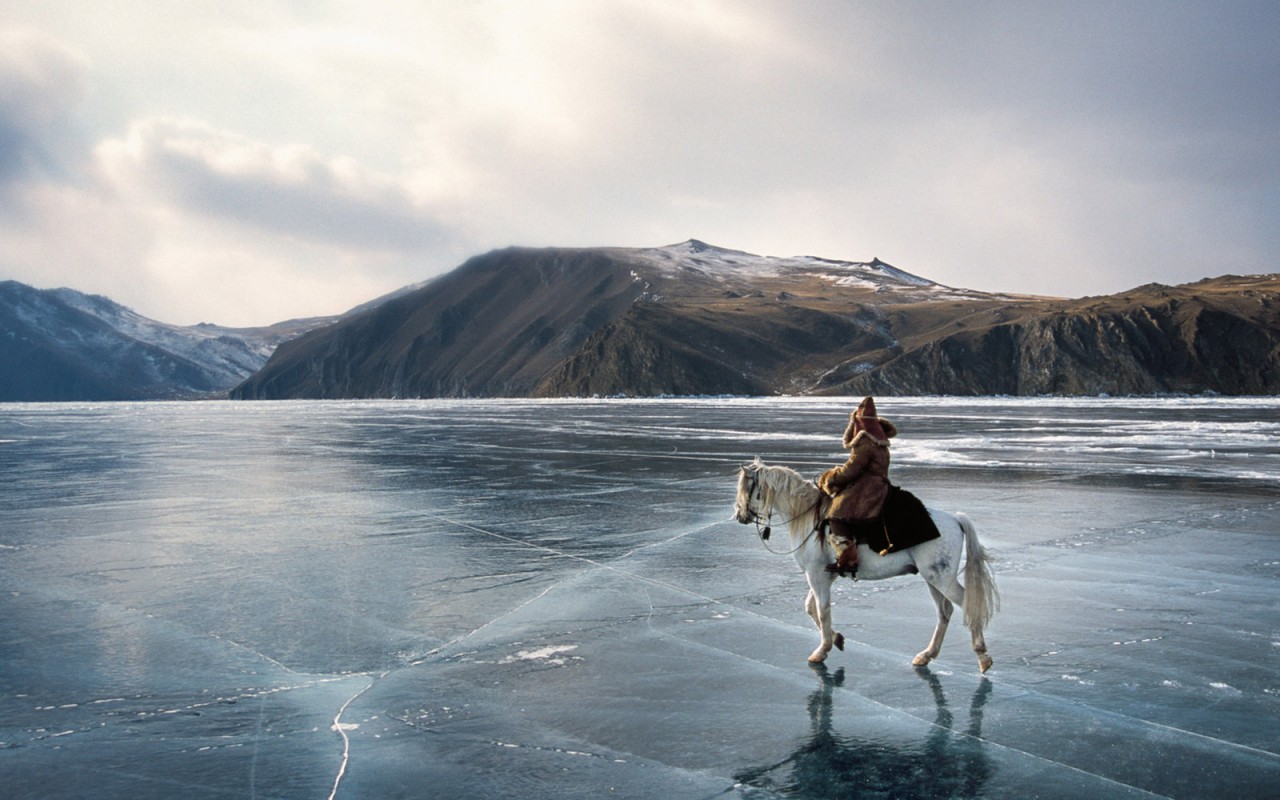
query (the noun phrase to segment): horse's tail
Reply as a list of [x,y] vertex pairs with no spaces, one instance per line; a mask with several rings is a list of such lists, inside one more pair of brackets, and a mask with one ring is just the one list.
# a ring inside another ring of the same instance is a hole
[[986,551],[980,542],[974,524],[964,513],[956,513],[956,518],[963,532],[967,551],[963,605],[965,625],[975,631],[983,631],[999,607],[1000,599]]

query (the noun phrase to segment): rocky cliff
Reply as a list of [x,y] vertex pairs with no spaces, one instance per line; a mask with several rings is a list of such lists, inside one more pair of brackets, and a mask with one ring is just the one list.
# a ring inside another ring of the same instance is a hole
[[690,241],[662,248],[535,249],[513,248],[476,257],[438,280],[281,346],[265,366],[231,393],[241,399],[470,396],[543,396],[703,394],[1114,394],[1212,391],[1227,394],[1280,392],[1280,282],[1276,276],[1222,277],[1180,287],[1144,286],[1119,295],[1075,300],[982,293],[941,286],[878,261],[848,262],[809,257],[767,258]]
[[1217,392],[1224,394],[1272,394],[1280,392],[1280,285],[1277,276],[1227,276],[1178,287],[1146,286],[1115,296],[1084,300],[1031,303],[1012,309],[1015,318],[989,324],[977,324],[921,340],[916,346],[837,387],[844,393],[917,394],[1141,394]]

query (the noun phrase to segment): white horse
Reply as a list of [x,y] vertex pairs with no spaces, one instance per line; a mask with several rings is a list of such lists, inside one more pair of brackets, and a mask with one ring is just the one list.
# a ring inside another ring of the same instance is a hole
[[[965,516],[928,509],[941,537],[883,556],[862,543],[858,547],[859,562],[857,580],[879,580],[918,572],[926,582],[937,607],[937,624],[928,646],[914,657],[912,664],[922,667],[938,656],[955,604],[964,608],[964,624],[970,629],[981,672],[986,672],[994,662],[987,652],[983,631],[999,606],[999,596],[988,560],[971,521]],[[790,550],[805,573],[809,588],[804,607],[821,632],[821,643],[808,658],[811,663],[823,663],[833,647],[843,650],[844,636],[833,630],[830,605],[830,591],[837,574],[827,568],[835,563],[835,555],[818,529],[820,489],[791,468],[766,465],[757,457],[753,463],[740,467],[735,506],[735,518],[742,524],[767,525],[775,512],[785,519],[790,531]],[[965,587],[958,582],[959,565],[964,550],[968,551],[964,569]]]

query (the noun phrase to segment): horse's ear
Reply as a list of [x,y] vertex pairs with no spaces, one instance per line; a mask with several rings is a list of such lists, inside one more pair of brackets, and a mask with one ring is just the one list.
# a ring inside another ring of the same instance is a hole
[[760,457],[761,456],[756,455],[752,464],[753,468],[758,469],[763,466],[763,462]]

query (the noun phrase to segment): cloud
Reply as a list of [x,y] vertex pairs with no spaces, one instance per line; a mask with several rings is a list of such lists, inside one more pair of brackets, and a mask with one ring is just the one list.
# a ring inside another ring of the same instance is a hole
[[[653,245],[694,237],[764,254],[880,258],[941,282],[983,289],[1078,295],[1113,291],[1146,281],[1179,282],[1222,272],[1272,271],[1280,242],[1273,211],[1280,196],[1280,52],[1275,4],[1185,2],[1151,9],[1115,4],[917,4],[619,0],[607,3],[548,0],[448,4],[236,2],[157,7],[138,0],[109,4],[16,1],[22,16],[45,25],[49,35],[29,30],[0,48],[0,142],[1,223],[0,242],[23,239],[10,253],[35,253],[38,230],[69,243],[103,219],[132,232],[116,245],[122,274],[133,259],[142,283],[168,286],[149,311],[209,304],[198,318],[222,320],[251,306],[266,317],[305,314],[303,294],[326,313],[452,267],[471,254],[503,245]],[[69,254],[48,272],[75,286],[77,261]],[[292,302],[275,316],[264,294]],[[23,209],[34,219],[21,231],[12,222]],[[103,266],[111,259],[104,251],[83,262]]]
[[[585,78],[584,106],[609,111],[556,181],[573,193],[595,192],[601,209],[592,222],[644,232],[685,217],[687,233],[755,251],[886,258],[935,279],[985,289],[1068,294],[1111,292],[1146,280],[1189,281],[1222,269],[1228,259],[1239,272],[1272,270],[1277,234],[1258,211],[1276,191],[1280,161],[1272,144],[1280,124],[1275,12],[1241,4],[1223,13],[1198,4],[1180,5],[1156,17],[1139,7],[1092,8],[994,5],[953,9],[844,3],[751,5],[756,39],[734,40],[691,28],[689,38],[655,24],[628,24],[625,38],[600,26],[602,58],[591,71],[569,61]],[[547,230],[557,226],[548,208]],[[613,184],[591,175],[619,177]]]
[[69,286],[86,291],[122,295],[139,283],[136,268],[147,253],[153,236],[144,221],[99,191],[90,173],[82,116],[90,81],[88,59],[59,40],[39,30],[25,27],[0,29],[0,277],[21,280],[42,287]]
[[85,92],[87,63],[84,58],[58,41],[36,30],[27,28],[0,29],[0,184],[26,179],[40,174],[57,173],[63,168],[62,153],[67,144],[67,128]]
[[96,149],[96,156],[105,175],[128,196],[152,200],[179,212],[194,212],[233,221],[245,226],[303,240],[323,242],[343,248],[377,251],[412,251],[443,243],[449,232],[406,183],[394,177],[366,169],[350,158],[327,157],[304,145],[271,145],[194,120],[159,117],[135,121],[124,138],[107,140]]

